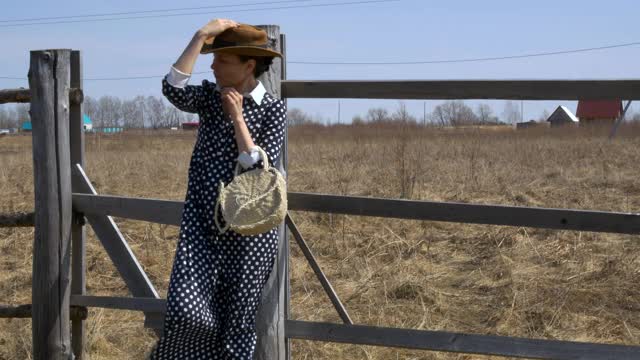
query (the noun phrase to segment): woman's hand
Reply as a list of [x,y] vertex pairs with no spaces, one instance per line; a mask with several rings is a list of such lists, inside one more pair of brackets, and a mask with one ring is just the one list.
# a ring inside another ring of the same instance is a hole
[[222,88],[221,93],[222,105],[224,113],[228,115],[234,122],[239,121],[243,119],[242,107],[243,103],[243,95],[238,92],[235,88],[230,87],[228,88]]
[[208,23],[198,30],[198,33],[202,35],[206,39],[217,36],[221,33],[230,28],[236,27],[240,24],[232,20],[228,19],[215,19],[208,22]]

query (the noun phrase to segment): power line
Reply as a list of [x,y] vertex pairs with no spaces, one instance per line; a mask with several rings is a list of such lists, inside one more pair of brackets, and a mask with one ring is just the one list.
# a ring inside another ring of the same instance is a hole
[[[549,52],[544,52],[520,55],[516,55],[496,57],[476,58],[462,59],[440,60],[409,62],[369,62],[365,63],[359,62],[313,62],[287,61],[287,64],[318,65],[405,65],[428,64],[453,63],[489,61],[504,60],[546,56],[566,54],[585,52],[640,45],[640,42],[627,43],[595,47]],[[86,78],[83,80],[92,81],[105,81],[128,80],[142,79],[161,78],[166,75],[155,75],[153,76],[114,77],[90,78]],[[6,79],[25,80],[25,78],[13,77],[6,77],[0,76],[1,79]],[[192,72],[192,75],[201,74],[208,74],[212,71],[204,71],[202,72]]]
[[31,21],[54,20],[75,18],[98,17],[122,15],[141,14],[145,13],[166,12],[196,10],[231,7],[248,6],[284,3],[291,3],[315,1],[316,0],[287,0],[285,1],[274,1],[251,3],[247,3],[228,5],[221,5],[198,7],[164,9],[122,12],[111,13],[89,14],[80,15],[62,16],[54,17],[32,18],[8,20],[0,20],[0,23],[15,22]]
[[585,52],[633,46],[640,45],[640,42],[632,42],[630,43],[619,44],[597,47],[576,49],[550,52],[535,53],[529,54],[495,57],[458,59],[404,62],[310,62],[288,61],[287,64],[323,65],[403,65],[426,64],[457,63],[472,62],[489,61],[537,57],[555,55],[575,53]]
[[370,0],[366,1],[359,1],[336,3],[315,4],[309,5],[301,5],[263,8],[243,9],[209,12],[201,12],[193,13],[173,14],[138,16],[100,19],[78,20],[59,21],[49,22],[40,22],[20,24],[14,24],[0,25],[0,28],[39,25],[64,24],[73,23],[125,20],[169,17],[189,16],[198,15],[228,13],[245,12],[271,10],[279,10],[303,8],[339,6],[377,3],[396,2],[402,0]]

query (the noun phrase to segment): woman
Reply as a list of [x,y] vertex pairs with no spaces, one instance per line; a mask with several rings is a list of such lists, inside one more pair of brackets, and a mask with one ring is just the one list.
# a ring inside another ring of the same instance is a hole
[[[198,30],[167,76],[162,81],[162,92],[172,104],[181,110],[199,114],[200,125],[188,172],[188,187],[183,211],[179,238],[169,284],[163,334],[150,354],[151,359],[252,359],[256,343],[255,318],[264,285],[269,277],[278,249],[278,228],[253,236],[242,236],[230,230],[220,235],[214,224],[214,211],[220,179],[227,185],[232,179],[236,161],[241,163],[241,172],[263,166],[254,147],[259,146],[266,152],[269,163],[273,165],[281,153],[286,122],[285,103],[268,93],[257,77],[267,70],[275,56],[282,57],[279,53],[269,49],[270,45],[265,32],[258,28],[218,18]],[[214,53],[212,68],[217,83],[203,80],[201,85],[186,85],[198,53]]]

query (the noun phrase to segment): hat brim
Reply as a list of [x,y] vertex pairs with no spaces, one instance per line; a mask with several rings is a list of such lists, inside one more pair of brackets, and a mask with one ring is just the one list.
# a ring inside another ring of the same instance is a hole
[[238,55],[256,56],[269,57],[278,57],[282,58],[282,54],[278,52],[271,50],[263,48],[250,46],[237,46],[217,48],[218,49],[207,48],[206,46],[202,48],[200,54],[218,53],[222,53]]

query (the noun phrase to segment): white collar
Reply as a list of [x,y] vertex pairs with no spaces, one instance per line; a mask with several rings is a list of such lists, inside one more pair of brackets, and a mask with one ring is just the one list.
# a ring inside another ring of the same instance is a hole
[[[243,94],[243,97],[250,97],[255,101],[257,105],[260,105],[264,96],[266,92],[266,90],[262,83],[258,80],[257,79],[257,84],[256,86],[251,92]],[[217,84],[216,85],[216,91],[220,92],[221,91],[221,87]]]

